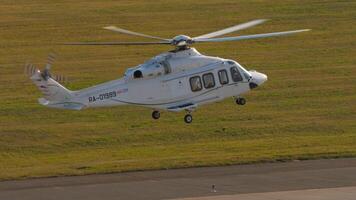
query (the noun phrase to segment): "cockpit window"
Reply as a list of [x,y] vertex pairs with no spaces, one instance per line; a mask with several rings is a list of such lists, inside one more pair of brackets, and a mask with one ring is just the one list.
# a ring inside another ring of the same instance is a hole
[[191,90],[194,92],[202,90],[202,86],[201,79],[199,76],[193,76],[195,77],[191,77],[190,80]]
[[250,80],[251,79],[251,75],[245,68],[240,65],[238,65],[239,68],[246,80]]
[[250,80],[251,76],[245,71],[243,71],[243,74],[246,80]]
[[229,60],[226,62],[230,65],[234,65],[237,64],[233,61]]
[[238,67],[231,67],[230,70],[232,79],[234,82],[238,82],[243,80],[241,75],[237,68]]

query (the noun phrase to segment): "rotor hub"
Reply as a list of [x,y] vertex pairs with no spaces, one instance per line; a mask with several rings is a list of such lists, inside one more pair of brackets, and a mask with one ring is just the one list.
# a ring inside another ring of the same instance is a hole
[[172,39],[171,44],[178,47],[181,47],[189,45],[193,43],[193,39],[190,37],[186,35],[179,35],[177,36],[176,36]]

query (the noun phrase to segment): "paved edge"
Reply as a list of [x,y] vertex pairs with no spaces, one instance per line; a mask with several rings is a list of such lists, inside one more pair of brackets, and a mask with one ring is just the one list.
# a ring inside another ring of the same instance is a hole
[[79,176],[71,176],[39,178],[20,180],[0,181],[0,191],[28,189],[35,188],[58,187],[65,187],[81,185],[116,183],[139,181],[165,179],[173,179],[189,177],[190,178],[206,176],[221,176],[226,175],[227,171],[233,171],[235,175],[263,173],[295,171],[308,170],[316,170],[338,168],[356,167],[356,158],[341,158],[337,159],[302,160],[297,160],[286,162],[264,163],[249,164],[233,165],[229,166],[209,167],[186,168],[180,169],[156,170],[116,173],[87,175]]

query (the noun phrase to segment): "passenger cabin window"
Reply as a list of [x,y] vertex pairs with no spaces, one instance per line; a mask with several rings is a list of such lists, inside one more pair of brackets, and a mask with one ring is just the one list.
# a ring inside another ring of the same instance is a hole
[[191,90],[194,92],[202,90],[202,86],[201,79],[199,76],[193,76],[195,77],[191,77],[190,80]]
[[203,80],[204,86],[206,89],[211,88],[213,88],[215,86],[215,82],[214,77],[212,73],[208,73],[203,75]]
[[232,79],[234,82],[238,82],[243,80],[241,75],[237,68],[238,67],[231,67],[230,70]]
[[228,84],[229,80],[228,79],[227,71],[225,70],[221,70],[219,71],[218,72],[219,80],[221,85]]

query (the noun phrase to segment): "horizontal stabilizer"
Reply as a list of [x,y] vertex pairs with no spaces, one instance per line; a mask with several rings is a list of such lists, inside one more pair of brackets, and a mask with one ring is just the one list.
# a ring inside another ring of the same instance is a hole
[[85,105],[80,103],[74,102],[55,102],[53,103],[44,98],[39,98],[38,100],[41,105],[54,108],[63,109],[76,110],[80,110],[84,108],[85,106]]

